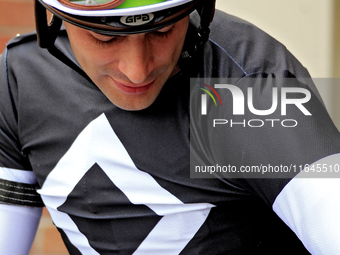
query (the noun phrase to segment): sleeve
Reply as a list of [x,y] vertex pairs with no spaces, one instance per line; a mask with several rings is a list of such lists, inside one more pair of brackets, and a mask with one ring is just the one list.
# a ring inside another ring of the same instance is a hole
[[1,227],[0,234],[0,249],[2,254],[13,255],[25,255],[29,254],[35,235],[39,222],[41,216],[42,208],[40,207],[33,207],[14,205],[4,204],[0,204],[0,223]]
[[340,191],[340,178],[311,178],[309,172],[311,168],[327,167],[329,172],[329,166],[336,166],[337,170],[340,163],[340,154],[335,154],[322,159],[309,166],[309,169],[302,172],[288,183],[276,198],[272,208],[276,213],[295,233],[303,243],[307,249],[312,254],[321,255],[332,255],[339,254],[340,248],[340,201],[339,197]]
[[26,156],[21,152],[17,129],[18,115],[16,109],[15,100],[17,96],[15,88],[9,84],[8,78],[7,55],[8,49],[0,56],[0,223],[1,227],[0,232],[0,249],[2,254],[17,255],[23,255],[28,254],[34,239],[41,215],[43,203],[39,195],[36,191],[37,187],[36,179]]
[[271,75],[260,73],[249,78],[245,78],[235,81],[217,79],[206,82],[215,88],[221,99],[221,103],[216,105],[212,100],[208,100],[205,106],[206,116],[197,114],[201,130],[205,158],[209,165],[220,166],[231,166],[224,169],[234,169],[233,172],[215,172],[219,177],[231,179],[241,187],[259,197],[268,204],[285,223],[290,227],[303,243],[311,254],[338,254],[340,250],[340,201],[339,197],[340,191],[340,135],[327,112],[321,99],[311,79],[299,79],[288,73]]
[[18,122],[18,115],[16,107],[17,90],[15,85],[9,83],[8,74],[9,72],[7,64],[8,49],[7,48],[0,58],[0,203],[24,205],[29,206],[42,206],[42,202],[40,197],[36,192],[37,187],[34,173],[32,171],[28,158],[22,153],[19,139],[17,126]]
[[[248,171],[256,169],[256,165],[260,171],[253,175],[243,174],[247,179],[246,181],[256,193],[271,205],[274,211],[293,231],[299,238],[310,253],[315,255],[328,254],[338,254],[340,250],[340,201],[338,197],[340,193],[340,135],[328,114],[318,93],[310,79],[300,80],[296,78],[282,79],[276,77],[274,81],[267,78],[259,84],[251,80],[247,87],[252,87],[252,102],[247,102],[248,107],[254,114],[248,115],[246,122],[251,121],[253,126],[262,126],[258,120],[273,120],[268,128],[262,127],[253,128],[249,127],[249,131],[253,135],[250,139],[257,142],[248,142],[248,152],[252,151],[252,155],[248,154],[241,164],[244,167],[248,167]],[[263,98],[276,98],[265,92],[273,83],[278,92],[278,112],[271,115],[259,115],[275,104],[276,99],[267,100]],[[257,88],[262,86],[262,91]],[[254,177],[261,177],[261,180]]]

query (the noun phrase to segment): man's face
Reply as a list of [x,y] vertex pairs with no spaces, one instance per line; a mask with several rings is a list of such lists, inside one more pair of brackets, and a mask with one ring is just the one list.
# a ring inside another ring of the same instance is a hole
[[189,16],[178,22],[155,32],[123,36],[108,36],[99,34],[86,30],[80,28],[65,22],[65,26],[69,37],[72,48],[76,57],[83,69],[97,86],[107,97],[112,103],[121,108],[127,110],[139,110],[144,109],[152,104],[159,94],[163,86],[171,74],[175,67],[182,50],[189,22]]

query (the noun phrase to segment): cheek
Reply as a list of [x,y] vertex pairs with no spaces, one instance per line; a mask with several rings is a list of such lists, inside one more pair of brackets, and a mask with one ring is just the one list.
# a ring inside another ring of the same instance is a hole
[[93,43],[93,38],[88,38],[87,36],[83,36],[74,41],[73,43],[77,47],[73,47],[71,42],[72,49],[79,63],[84,70],[89,76],[94,81],[99,79],[103,69],[106,66],[110,63],[114,62],[114,55],[111,51],[107,51],[99,50],[99,46],[94,42]]
[[187,27],[187,25],[188,21],[182,20],[181,23],[180,28],[176,30],[176,32],[172,37],[171,39],[167,40],[165,40],[165,43],[160,45],[160,47],[159,51],[156,55],[165,58],[169,61],[170,60],[177,63],[177,61],[182,51],[184,42],[186,37]]
[[89,66],[100,66],[101,62],[105,62],[105,60],[110,54],[99,50],[100,47],[96,44],[96,40],[90,35],[88,31],[77,28],[78,29],[69,29],[68,38],[69,36],[71,46],[74,53],[79,63],[83,68]]
[[[164,42],[160,43],[156,43],[152,44],[153,51],[153,55],[156,63],[171,64],[173,65],[176,64],[183,47],[185,36],[183,37],[176,38],[173,40],[165,40]],[[172,42],[177,42],[175,43]]]

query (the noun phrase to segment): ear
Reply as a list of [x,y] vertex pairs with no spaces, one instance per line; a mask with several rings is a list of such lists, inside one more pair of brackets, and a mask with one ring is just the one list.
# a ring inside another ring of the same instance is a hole
[[35,15],[35,20],[37,36],[38,45],[42,48],[48,48],[46,49],[52,48],[56,39],[62,23],[62,20],[53,14],[49,24],[47,22],[47,18],[46,9],[42,4],[42,3],[37,0],[34,1]]

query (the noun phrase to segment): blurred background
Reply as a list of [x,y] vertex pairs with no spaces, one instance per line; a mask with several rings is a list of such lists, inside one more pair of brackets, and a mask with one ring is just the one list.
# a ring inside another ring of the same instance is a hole
[[[340,78],[340,51],[335,49],[340,49],[340,14],[340,1],[336,0],[255,0],[217,0],[217,8],[234,15],[240,17],[253,23],[284,44],[302,63],[309,71],[312,77],[321,79],[315,79],[316,83],[331,116],[336,125],[340,128],[340,103],[337,99],[340,95],[340,82],[335,78]],[[33,0],[0,0],[0,53],[4,50],[7,41],[18,34],[34,31]],[[30,255],[64,255],[68,254],[61,241],[59,233],[54,227],[47,211],[45,210],[42,217],[37,235]]]

